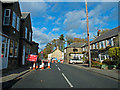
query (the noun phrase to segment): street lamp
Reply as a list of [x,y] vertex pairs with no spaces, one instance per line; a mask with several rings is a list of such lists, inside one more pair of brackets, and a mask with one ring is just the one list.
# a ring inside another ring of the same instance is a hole
[[88,43],[88,55],[89,63],[89,67],[91,67],[91,60],[90,47],[89,34],[89,28],[88,17],[88,13],[87,4],[87,0],[85,0],[86,7],[86,11],[87,23],[87,31]]

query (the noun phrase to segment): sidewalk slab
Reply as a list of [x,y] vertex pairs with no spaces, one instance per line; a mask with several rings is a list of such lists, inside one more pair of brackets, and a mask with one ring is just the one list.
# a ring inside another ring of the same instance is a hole
[[[88,65],[84,64],[86,65],[82,64],[73,64],[75,65],[71,64],[67,64],[69,65],[75,66],[81,68],[85,69],[85,70],[94,72],[108,77],[118,80],[120,80],[120,70],[114,69],[116,70],[112,69],[112,70],[101,69],[93,67],[89,68]],[[66,64],[68,63],[64,63]]]
[[[30,69],[28,69],[27,70],[26,69],[25,70],[22,68],[21,69],[17,69],[17,71],[15,70],[8,72],[7,73],[4,73],[2,77],[0,77],[0,83],[3,83],[15,79],[16,78],[23,75],[31,70]],[[18,71],[18,72],[17,72]],[[7,74],[8,74],[8,75]]]

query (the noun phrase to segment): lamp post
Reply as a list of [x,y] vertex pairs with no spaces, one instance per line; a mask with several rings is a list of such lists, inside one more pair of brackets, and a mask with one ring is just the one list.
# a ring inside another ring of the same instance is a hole
[[87,4],[87,0],[85,0],[86,8],[86,12],[87,24],[87,31],[88,43],[88,55],[89,63],[89,67],[91,67],[91,60],[90,47],[89,34],[89,28],[88,17],[88,13]]

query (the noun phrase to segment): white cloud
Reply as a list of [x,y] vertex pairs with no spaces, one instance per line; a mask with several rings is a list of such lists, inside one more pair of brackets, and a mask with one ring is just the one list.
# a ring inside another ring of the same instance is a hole
[[[117,15],[115,16],[119,15],[117,13],[118,8],[117,10],[117,3],[101,3],[94,8],[88,12],[89,22],[89,29],[90,31],[94,31],[97,29],[95,28],[102,27],[100,28],[107,26],[108,24],[108,20],[114,20],[112,19],[116,20],[116,23],[118,19],[114,16]],[[85,31],[87,30],[86,17],[85,9],[81,9],[83,10],[75,10],[68,12],[65,14],[65,18],[63,23],[64,25],[64,29],[68,31],[72,29],[72,30],[74,29],[78,30],[77,29]],[[106,16],[106,12],[108,12],[107,14]],[[110,17],[113,16],[115,17]]]
[[[71,30],[69,32],[68,31],[66,35],[71,36],[73,38],[85,38],[83,39],[87,38],[87,32],[82,33],[80,34],[76,33]],[[90,40],[94,39],[94,37],[96,34],[96,32],[89,32],[90,36],[89,35],[90,39]]]
[[46,15],[47,10],[50,6],[44,2],[20,2],[20,4],[22,12],[29,12],[33,15],[31,16],[41,16]]
[[43,49],[44,46],[53,39],[56,38],[58,38],[58,34],[53,34],[50,32],[47,34],[43,32],[43,30],[47,30],[45,27],[41,28],[41,29],[33,27],[32,26],[33,32],[33,40],[39,43],[40,45],[40,47],[38,48]]
[[59,18],[53,23],[51,24],[55,24],[60,25],[62,19],[60,18]]
[[41,32],[46,31],[48,29],[45,27],[43,27],[39,30],[41,30]]
[[55,18],[56,17],[48,16],[49,21],[50,20],[54,20]]
[[61,29],[57,28],[53,28],[52,32],[53,31],[59,31]]

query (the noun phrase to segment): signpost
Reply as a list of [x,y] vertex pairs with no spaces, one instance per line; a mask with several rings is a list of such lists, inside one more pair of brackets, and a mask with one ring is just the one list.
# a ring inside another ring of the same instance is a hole
[[37,55],[28,55],[27,61],[28,60],[29,61],[36,62],[37,60]]

